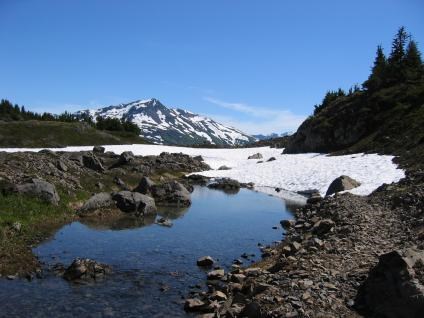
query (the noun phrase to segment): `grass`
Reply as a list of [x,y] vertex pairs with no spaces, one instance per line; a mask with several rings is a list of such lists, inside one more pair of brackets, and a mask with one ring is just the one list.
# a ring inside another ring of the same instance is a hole
[[84,123],[72,123],[49,121],[39,121],[34,120],[30,121],[0,122],[0,147],[52,147],[75,146],[92,145],[115,144],[131,144],[135,143],[139,144],[148,143],[142,137],[126,132],[115,132],[98,130]]

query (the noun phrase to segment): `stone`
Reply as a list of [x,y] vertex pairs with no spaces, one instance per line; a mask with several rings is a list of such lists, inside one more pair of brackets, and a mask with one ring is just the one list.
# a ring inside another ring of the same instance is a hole
[[198,311],[199,311],[206,305],[205,302],[204,302],[197,298],[192,298],[190,299],[186,299],[184,306],[184,309],[189,312]]
[[147,177],[143,177],[140,181],[137,187],[132,191],[137,192],[144,194],[149,194],[151,193],[151,189],[155,184],[151,179]]
[[209,256],[205,256],[200,258],[197,260],[197,265],[200,266],[212,266],[215,262],[213,258]]
[[121,165],[128,164],[134,160],[134,154],[130,151],[124,151],[126,152],[122,152],[119,158],[118,164],[119,163]]
[[57,169],[62,170],[60,171],[66,172],[68,171],[68,167],[67,166],[62,159],[58,159],[56,162],[56,165]]
[[236,283],[241,284],[245,281],[246,277],[244,274],[232,274],[230,279],[232,283],[233,282]]
[[223,165],[219,167],[218,170],[231,170],[231,168],[224,165]]
[[421,317],[424,312],[424,287],[423,283],[424,259],[424,251],[411,248],[404,251],[397,250],[381,255],[378,263],[369,273],[368,277],[359,289],[355,303],[355,307],[368,313],[373,316],[384,317]]
[[111,273],[111,267],[105,264],[102,264],[90,259],[84,259],[76,258],[72,263],[65,271],[63,275],[64,278],[69,281],[82,280],[96,280],[102,278],[107,274]]
[[266,161],[269,162],[274,161],[277,159],[275,157],[271,157]]
[[361,185],[361,183],[353,179],[348,176],[343,175],[333,180],[333,181],[330,185],[326,193],[326,196],[328,196],[335,193],[352,189],[357,187]]
[[121,211],[129,213],[134,213],[137,215],[141,215],[156,214],[156,207],[154,199],[150,197],[137,192],[124,191],[120,191],[120,192],[113,194],[112,198],[116,203],[117,206]]
[[220,291],[214,291],[211,296],[212,299],[215,300],[219,301],[223,301],[227,300],[227,295],[224,293]]
[[228,178],[221,178],[212,183],[208,185],[208,188],[215,189],[217,189],[227,191],[239,191],[241,185],[238,181]]
[[312,232],[317,235],[320,236],[325,234],[331,231],[335,225],[334,221],[333,221],[330,219],[322,219],[314,224],[312,228]]
[[250,159],[261,159],[263,158],[262,154],[258,153],[251,155],[247,158]]
[[93,152],[96,153],[102,154],[105,153],[105,147],[99,146],[94,146],[93,148]]
[[283,228],[287,230],[288,229],[292,228],[295,224],[295,221],[293,220],[281,220],[280,223]]
[[16,221],[17,222],[13,222],[12,226],[11,226],[14,231],[19,232],[20,232],[22,228],[22,224],[21,223]]
[[225,271],[222,269],[219,269],[211,271],[207,274],[207,279],[209,280],[213,280],[222,279],[225,275]]
[[16,190],[18,193],[31,196],[36,197],[46,202],[50,203],[54,205],[58,205],[60,198],[58,194],[54,185],[46,181],[39,179],[34,178],[28,183],[16,185]]
[[91,198],[86,201],[80,209],[81,212],[91,211],[95,210],[100,209],[115,207],[115,203],[113,199],[111,194],[106,192],[99,192],[101,193],[94,194]]
[[167,227],[172,227],[173,225],[173,224],[169,219],[161,217],[162,218],[160,218],[154,222],[156,223],[156,224]]
[[85,167],[98,172],[104,172],[105,170],[100,160],[93,154],[84,154],[82,157],[82,159],[84,167]]
[[322,197],[318,192],[317,194],[313,194],[310,198],[307,199],[307,204],[315,204],[320,202],[324,199]]
[[186,207],[191,205],[191,201],[190,192],[180,183],[176,181],[171,181],[169,182],[165,182],[161,184],[151,186],[150,189],[152,195],[158,204],[166,206]]
[[259,304],[255,302],[250,302],[244,307],[240,314],[241,317],[254,318],[259,318],[263,317],[263,314],[261,308]]

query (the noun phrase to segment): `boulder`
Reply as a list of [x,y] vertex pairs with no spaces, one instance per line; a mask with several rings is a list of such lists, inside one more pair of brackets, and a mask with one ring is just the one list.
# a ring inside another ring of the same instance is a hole
[[208,187],[212,189],[218,189],[226,191],[237,191],[240,189],[241,185],[238,181],[228,178],[224,178],[216,180],[216,182],[209,184]]
[[213,258],[209,256],[205,256],[200,258],[197,260],[197,265],[200,266],[212,266],[214,263],[215,262]]
[[105,153],[105,148],[101,146],[95,146],[93,147],[93,151],[94,153],[98,153],[102,154]]
[[269,162],[274,161],[277,159],[275,157],[271,157],[266,161]]
[[247,158],[250,159],[263,159],[263,158],[262,154],[258,153],[251,155]]
[[68,168],[63,159],[59,159],[56,161],[56,165],[57,169],[62,170],[60,171],[67,172],[68,170]]
[[231,170],[231,168],[224,165],[223,165],[219,167],[218,170]]
[[331,231],[335,225],[334,221],[333,221],[330,219],[323,219],[319,221],[318,221],[313,225],[312,230],[313,233],[319,236],[321,236]]
[[155,185],[155,184],[151,179],[147,177],[143,177],[136,188],[135,187],[134,192],[138,192],[144,194],[150,194],[151,187]]
[[216,269],[218,270],[214,270],[207,273],[207,279],[209,280],[213,280],[222,279],[225,275],[225,271],[222,269]]
[[311,197],[307,199],[307,204],[315,204],[321,202],[323,198],[321,196],[319,193],[314,193]]
[[60,200],[59,196],[54,185],[46,181],[39,179],[33,179],[28,183],[16,185],[15,190],[19,193],[31,196],[36,197],[44,201],[52,204],[57,205]]
[[152,214],[156,213],[156,208],[154,199],[150,197],[137,192],[123,191],[118,192],[112,195],[113,200],[116,202],[116,206],[122,211],[128,213],[134,213],[137,215],[143,215]]
[[198,311],[202,310],[206,305],[206,303],[201,300],[197,298],[192,298],[190,299],[186,299],[184,307],[185,310],[189,312]]
[[151,186],[150,189],[152,195],[158,204],[168,206],[172,206],[183,207],[190,206],[191,204],[190,192],[180,183],[176,181],[167,182],[160,184]]
[[72,263],[65,271],[63,275],[64,278],[69,281],[83,280],[87,281],[100,279],[111,272],[111,267],[105,264],[102,264],[90,259],[84,259],[76,258]]
[[98,172],[104,172],[105,170],[101,162],[94,154],[90,153],[88,154],[86,154],[82,155],[82,160],[84,167],[85,167]]
[[119,158],[119,164],[124,165],[122,164],[127,164],[133,161],[134,159],[134,154],[130,151],[124,151],[126,152],[122,152]]
[[193,174],[192,174],[185,177],[190,183],[205,186],[208,182],[210,178],[201,175]]
[[353,179],[348,176],[342,175],[334,180],[330,185],[326,193],[326,196],[339,192],[352,189],[357,187],[361,185],[360,182],[357,181]]
[[102,192],[94,195],[88,200],[86,201],[80,209],[80,211],[84,212],[89,211],[105,208],[115,207],[115,203],[112,198],[111,194],[106,192]]
[[371,270],[367,278],[360,288],[355,303],[355,307],[362,313],[367,316],[390,317],[422,317],[424,310],[424,251],[410,248],[403,252],[398,250],[387,253],[380,256],[378,264]]

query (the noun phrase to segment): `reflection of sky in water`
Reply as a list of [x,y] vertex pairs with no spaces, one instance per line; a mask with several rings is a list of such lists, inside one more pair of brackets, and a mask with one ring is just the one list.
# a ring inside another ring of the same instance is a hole
[[[228,268],[233,260],[245,252],[260,255],[257,243],[269,244],[282,238],[282,230],[271,229],[282,219],[291,217],[280,199],[243,189],[236,195],[228,195],[220,191],[197,188],[192,195],[193,205],[187,209],[159,208],[159,214],[170,218],[174,224],[172,228],[163,227],[152,223],[154,219],[146,220],[144,227],[140,220],[136,223],[130,219],[99,225],[75,222],[65,226],[49,241],[36,248],[35,252],[47,267],[59,262],[68,265],[75,257],[87,257],[112,265],[115,272],[105,280],[94,285],[73,285],[48,273],[45,279],[30,282],[0,280],[0,299],[2,306],[1,317],[25,316],[42,317],[48,314],[57,317],[71,317],[77,315],[99,317],[115,314],[120,317],[130,317],[142,314],[148,317],[156,314],[167,316],[185,315],[181,303],[182,297],[188,294],[190,285],[204,282],[205,272],[196,266],[196,259],[207,254],[219,260],[220,264]],[[168,291],[162,293],[159,289],[165,285],[169,287]]]

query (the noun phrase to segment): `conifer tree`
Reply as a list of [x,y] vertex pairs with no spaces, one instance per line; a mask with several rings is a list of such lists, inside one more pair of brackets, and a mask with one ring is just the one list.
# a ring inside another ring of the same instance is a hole
[[399,29],[392,43],[392,50],[390,55],[388,59],[388,80],[390,84],[394,84],[398,83],[403,82],[405,78],[404,69],[405,48],[407,42],[410,37],[403,26],[399,28]]
[[380,44],[377,48],[377,50],[376,57],[372,69],[371,73],[367,81],[365,81],[363,85],[366,89],[370,91],[374,91],[382,87],[385,81],[385,77],[387,72],[387,61],[382,48]]
[[405,70],[405,76],[407,81],[415,81],[419,80],[423,78],[424,70],[423,64],[420,52],[415,41],[411,40],[408,44],[405,55],[405,60],[404,64]]

